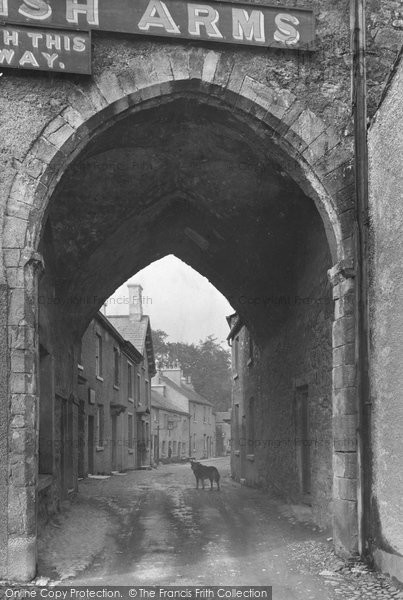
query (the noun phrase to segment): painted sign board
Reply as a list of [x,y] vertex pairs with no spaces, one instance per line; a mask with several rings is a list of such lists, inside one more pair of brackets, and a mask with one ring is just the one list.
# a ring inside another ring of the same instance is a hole
[[206,2],[200,2],[181,0],[0,0],[0,21],[11,23],[54,28],[93,30],[216,42],[267,47],[299,49],[313,49],[314,37],[314,15],[312,10],[292,7],[288,8],[210,0]]
[[4,26],[0,25],[0,67],[46,71],[52,71],[87,74],[91,73],[91,39],[89,32],[80,32],[60,30],[40,29],[39,28],[8,25]]

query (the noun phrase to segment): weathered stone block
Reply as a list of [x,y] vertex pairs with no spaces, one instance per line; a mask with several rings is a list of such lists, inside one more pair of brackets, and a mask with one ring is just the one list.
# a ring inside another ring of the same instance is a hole
[[64,124],[54,131],[48,133],[46,130],[43,134],[44,138],[48,140],[52,144],[58,148],[61,149],[71,136],[73,136],[77,131],[62,119],[60,117],[60,121]]
[[159,75],[158,80],[160,83],[164,81],[171,80],[173,75],[174,80],[185,80],[189,79],[189,53],[181,51],[177,51],[170,55],[171,73],[171,77],[165,77],[165,73],[162,73],[162,77]]
[[8,329],[9,341],[9,345],[10,349],[26,349],[31,350],[34,346],[35,331],[32,327],[25,325],[9,325]]
[[356,385],[356,369],[354,365],[349,365],[343,364],[342,366],[338,366],[333,368],[333,383],[334,389],[338,389],[343,388],[352,387]]
[[36,533],[36,512],[35,507],[36,493],[36,489],[35,485],[23,486],[17,486],[10,483],[9,488],[9,506],[8,510],[9,532],[12,535],[31,535]]
[[333,340],[333,348],[337,347],[342,346],[346,344],[354,342],[355,336],[355,320],[353,316],[345,316],[333,322],[332,334]]
[[16,249],[4,249],[3,253],[4,259],[4,263],[5,267],[9,268],[16,267],[19,265],[20,257],[20,250]]
[[357,431],[357,415],[355,414],[348,415],[338,414],[334,414],[333,419],[333,427],[334,437],[340,437],[345,436],[350,437],[355,439]]
[[79,111],[69,105],[68,107],[63,110],[61,114],[62,118],[74,129],[77,130],[82,127],[85,122],[85,118]]
[[335,452],[333,455],[333,471],[335,476],[341,478],[349,478],[356,479],[357,475],[357,453],[349,453]]
[[28,394],[12,394],[11,398],[10,409],[12,415],[23,415],[35,412],[36,401],[37,402],[36,396]]
[[[293,135],[298,137],[300,141],[298,150],[302,152],[303,148],[307,147],[325,131],[326,127],[323,121],[316,116],[309,108],[306,108],[293,123],[290,129],[292,130]],[[284,136],[287,137],[288,133]]]
[[27,160],[31,161],[34,158],[36,158],[48,165],[53,159],[58,150],[56,146],[43,137],[40,137],[35,143],[31,149],[29,155],[27,155]]
[[20,288],[24,287],[24,272],[22,268],[18,267],[9,267],[7,271],[7,281],[10,288]]
[[122,89],[120,88],[119,81],[117,77],[114,72],[108,71],[104,71],[99,74],[94,75],[94,79],[95,83],[103,97],[105,98],[108,103],[112,103],[118,100],[122,97],[123,93]]
[[34,415],[31,415],[30,431],[26,428],[18,428],[12,429],[10,437],[10,451],[18,455],[23,456],[24,454],[29,455],[29,454],[34,455],[35,450],[36,446],[36,440],[35,431],[32,425],[34,419]]
[[191,48],[189,55],[189,75],[190,79],[202,79],[202,74],[206,52],[205,48],[199,47],[195,48]]
[[11,580],[19,582],[27,582],[33,579],[36,573],[37,560],[36,549],[36,531],[34,536],[13,536],[8,539],[8,568],[7,577]]
[[337,499],[347,500],[354,501],[357,499],[357,481],[358,480],[344,477],[339,477],[335,476],[333,482],[334,498]]
[[26,309],[26,300],[25,289],[21,287],[18,288],[10,289],[9,296],[9,315],[8,322],[10,326],[16,325],[17,326],[21,324],[25,317]]
[[[337,298],[335,304],[335,319],[343,318],[341,317],[346,316],[350,316],[354,314],[355,310],[355,296],[352,290],[351,292],[347,294],[341,295],[341,297]],[[342,290],[339,288],[339,292]]]
[[206,82],[212,83],[214,79],[216,71],[220,58],[219,52],[209,51],[205,57],[202,72],[202,80]]
[[279,122],[275,123],[273,127],[278,134],[282,136],[287,132],[300,115],[306,108],[304,104],[296,100],[294,95],[290,93],[285,94],[285,89],[282,94],[283,102],[286,101],[288,106],[284,114]]
[[25,245],[25,240],[27,225],[27,221],[23,219],[13,216],[5,216],[4,221],[3,248],[23,248]]
[[216,69],[213,83],[225,89],[226,88],[232,71],[234,67],[234,57],[231,55],[221,54]]
[[340,499],[333,499],[333,533],[335,550],[338,555],[345,557],[351,556],[357,553],[358,549],[358,529],[357,502]]

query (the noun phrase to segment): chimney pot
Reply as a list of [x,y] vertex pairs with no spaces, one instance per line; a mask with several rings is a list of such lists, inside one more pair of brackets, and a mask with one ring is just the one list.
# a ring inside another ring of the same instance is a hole
[[128,284],[129,298],[129,314],[130,320],[135,321],[140,321],[143,315],[142,296],[143,287],[139,284]]

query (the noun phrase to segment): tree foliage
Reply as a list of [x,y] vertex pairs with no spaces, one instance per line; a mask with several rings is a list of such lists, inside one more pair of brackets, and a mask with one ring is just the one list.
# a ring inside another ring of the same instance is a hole
[[222,347],[212,335],[208,336],[204,341],[200,340],[197,345],[180,342],[168,342],[168,334],[161,330],[152,331],[154,351],[158,368],[181,366],[184,376],[190,377],[195,391],[203,396],[211,402],[217,411],[226,411],[230,407],[231,397],[231,360],[229,351]]

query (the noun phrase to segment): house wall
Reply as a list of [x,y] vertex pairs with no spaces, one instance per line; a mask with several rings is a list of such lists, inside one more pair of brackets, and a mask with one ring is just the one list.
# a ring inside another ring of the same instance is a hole
[[[153,408],[153,413],[157,419],[152,419],[153,429],[153,434],[158,435],[159,441],[159,459],[162,461],[168,460],[175,462],[189,458],[189,416],[161,409],[157,411]],[[171,453],[168,452],[171,447]]]
[[[133,365],[133,378],[135,382],[138,370],[133,361],[122,349],[120,341],[113,336],[109,330],[103,327],[101,321],[93,320],[83,336],[82,342],[81,359],[83,368],[79,370],[80,376],[86,378],[86,382],[78,386],[78,396],[84,407],[84,431],[83,474],[109,474],[113,469],[122,470],[136,468],[136,410],[137,398],[128,398],[128,361]],[[96,376],[96,339],[98,333],[102,339],[102,376]],[[124,411],[116,415],[116,437],[113,441],[112,426],[113,405],[120,406]],[[114,348],[119,349],[119,385],[114,385],[115,367]],[[132,415],[132,448],[129,447],[129,415]],[[89,425],[92,419],[94,430],[94,444],[89,439]],[[103,419],[103,444],[99,440],[101,426],[99,419]],[[113,443],[116,439],[115,450],[113,452]],[[93,469],[90,465],[92,453]],[[114,454],[114,465],[111,461]]]
[[[288,305],[287,316],[262,347],[254,346],[251,354],[248,329],[244,326],[232,343],[233,370],[232,435],[231,468],[234,479],[245,479],[247,484],[268,488],[274,493],[293,502],[306,502],[311,504],[315,522],[321,526],[331,526],[332,472],[332,404],[331,394],[332,372],[332,338],[331,329],[333,306],[327,274],[330,260],[323,233],[315,225],[301,248],[295,294],[287,297],[270,296],[270,302],[282,302]],[[298,465],[303,447],[306,443],[310,449],[311,494],[309,498],[302,490],[301,471]],[[307,440],[301,440],[298,431],[297,401],[306,391],[307,395],[309,426]],[[238,367],[235,363],[236,344],[238,344]],[[251,401],[254,407],[251,412]]]
[[144,359],[142,364],[137,370],[136,376],[137,382],[137,395],[138,399],[137,406],[137,460],[136,464],[138,468],[150,466],[152,461],[151,424],[151,382],[150,369],[146,352],[144,352]]
[[208,405],[204,405],[189,401],[190,424],[191,456],[197,459],[208,458],[215,455],[215,418],[212,411],[212,407]]

